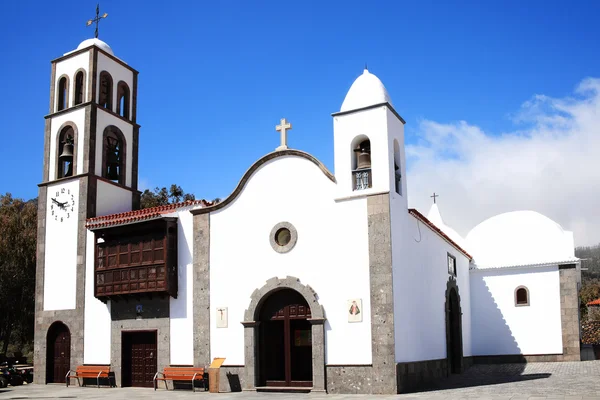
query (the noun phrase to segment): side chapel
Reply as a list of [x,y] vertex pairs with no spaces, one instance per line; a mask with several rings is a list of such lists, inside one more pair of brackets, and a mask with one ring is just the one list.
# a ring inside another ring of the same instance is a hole
[[153,375],[167,366],[208,366],[214,357],[223,357],[221,390],[259,390],[263,388],[297,388],[334,393],[394,393],[414,390],[439,377],[460,373],[476,362],[580,360],[577,289],[580,282],[580,262],[574,255],[573,234],[535,211],[518,211],[494,216],[478,225],[464,239],[444,223],[436,203],[426,215],[408,207],[403,121],[381,81],[366,69],[352,84],[338,112],[333,113],[334,173],[311,154],[287,146],[288,123],[284,118],[278,128],[282,144],[252,164],[229,196],[217,204],[201,200],[139,210],[138,169],[140,130],[136,116],[138,72],[115,54],[107,44],[95,37],[51,62],[50,112],[45,118],[43,179],[39,186],[39,201],[34,362],[36,383],[64,382],[66,373],[80,365],[111,365],[117,386],[152,386]]

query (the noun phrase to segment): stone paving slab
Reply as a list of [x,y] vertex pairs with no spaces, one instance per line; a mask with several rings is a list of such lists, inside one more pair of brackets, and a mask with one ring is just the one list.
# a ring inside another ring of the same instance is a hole
[[159,399],[182,400],[205,399],[233,400],[246,399],[275,400],[358,400],[367,399],[386,400],[390,399],[415,400],[428,398],[456,400],[460,399],[525,400],[552,399],[569,400],[600,399],[600,361],[576,362],[484,365],[475,365],[463,374],[441,380],[426,391],[396,395],[330,395],[323,393],[263,393],[249,392],[212,394],[204,391],[192,392],[188,390],[156,390],[143,388],[71,387],[67,388],[63,385],[25,385],[13,388],[0,389],[0,399],[58,399],[62,398],[118,400]]

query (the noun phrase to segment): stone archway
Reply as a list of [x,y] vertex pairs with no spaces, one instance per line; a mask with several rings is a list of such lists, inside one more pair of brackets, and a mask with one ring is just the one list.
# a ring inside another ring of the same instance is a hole
[[69,329],[64,323],[57,321],[51,325],[47,333],[46,360],[46,383],[65,383],[65,379],[67,372],[71,369],[70,365],[71,349],[71,334]]
[[462,331],[462,314],[459,291],[456,281],[452,276],[447,283],[447,287],[445,295],[446,300],[445,305],[447,361],[447,375],[454,373],[462,374],[463,368],[463,354]]
[[251,296],[250,304],[244,315],[244,327],[245,355],[245,371],[244,390],[255,390],[257,382],[258,350],[257,340],[258,336],[259,315],[262,304],[272,293],[284,289],[291,289],[299,293],[306,301],[311,310],[311,316],[309,320],[311,324],[313,368],[313,384],[312,391],[325,391],[325,348],[324,325],[325,320],[323,307],[319,304],[316,293],[310,286],[302,284],[298,278],[288,276],[284,279],[274,278],[269,279],[263,287],[255,290]]

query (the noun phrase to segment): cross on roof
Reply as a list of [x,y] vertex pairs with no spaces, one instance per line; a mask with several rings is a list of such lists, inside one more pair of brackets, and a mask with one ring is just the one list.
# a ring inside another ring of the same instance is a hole
[[291,130],[292,129],[292,125],[284,118],[283,117],[280,121],[280,125],[276,125],[276,131],[280,132],[281,134],[281,144],[280,146],[276,148],[276,151],[288,149],[287,142],[287,130]]
[[434,192],[432,196],[429,196],[434,199],[434,204],[436,204],[436,198],[440,196],[438,195]]
[[94,21],[96,23],[95,34],[95,38],[98,38],[98,26],[99,22],[102,18],[106,18],[108,15],[109,14],[105,13],[101,16],[99,14],[99,4],[97,4],[96,13],[96,17],[87,21],[86,26],[90,26]]

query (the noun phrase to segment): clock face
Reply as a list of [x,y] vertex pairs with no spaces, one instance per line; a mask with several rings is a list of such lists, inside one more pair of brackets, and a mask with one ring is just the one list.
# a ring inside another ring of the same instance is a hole
[[55,196],[51,196],[51,201],[52,203],[50,208],[51,212],[51,216],[55,221],[62,222],[69,220],[74,218],[74,214],[75,198],[74,194],[72,194],[70,189],[62,188],[55,192]]

